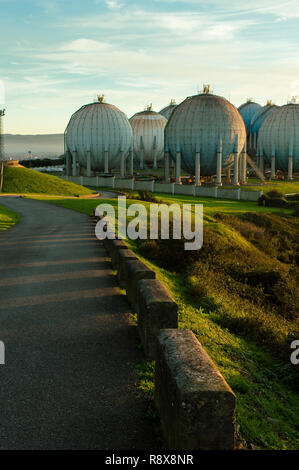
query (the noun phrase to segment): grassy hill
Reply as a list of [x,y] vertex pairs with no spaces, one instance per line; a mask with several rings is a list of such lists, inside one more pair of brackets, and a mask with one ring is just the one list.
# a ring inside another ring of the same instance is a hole
[[4,179],[2,191],[4,193],[29,194],[42,194],[62,196],[76,196],[92,194],[94,192],[89,189],[73,183],[65,181],[52,175],[47,175],[36,171],[21,167],[6,167],[4,170]]

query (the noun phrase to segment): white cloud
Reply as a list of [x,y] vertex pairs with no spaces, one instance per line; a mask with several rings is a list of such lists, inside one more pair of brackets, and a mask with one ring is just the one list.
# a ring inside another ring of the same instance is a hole
[[106,0],[105,2],[108,8],[112,10],[116,10],[121,8],[124,5],[120,3],[115,0]]

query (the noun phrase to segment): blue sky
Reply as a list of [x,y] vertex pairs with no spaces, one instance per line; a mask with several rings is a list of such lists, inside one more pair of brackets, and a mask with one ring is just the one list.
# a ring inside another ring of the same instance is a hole
[[247,3],[235,0],[184,0],[154,0],[140,1],[118,0],[0,0],[0,103],[6,102],[5,132],[27,134],[63,132],[72,113],[82,105],[93,101],[95,95],[104,93],[106,101],[116,105],[130,117],[151,102],[157,112],[173,98],[178,102],[202,89],[203,82],[211,84],[215,94],[222,95],[238,106],[249,97],[263,104],[270,98],[277,104],[283,104],[294,95],[299,95],[299,1],[253,0]]

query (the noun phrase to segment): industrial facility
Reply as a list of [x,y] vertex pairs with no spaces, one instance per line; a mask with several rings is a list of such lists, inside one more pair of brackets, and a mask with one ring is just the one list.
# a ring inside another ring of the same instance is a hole
[[[204,85],[202,93],[188,97],[178,105],[173,100],[158,113],[153,110],[151,105],[133,115],[130,119],[114,105],[106,103],[102,94],[95,102],[83,106],[72,115],[65,132],[66,174],[72,176],[119,175],[122,179],[126,176],[168,183],[203,185],[232,185],[237,186],[247,184],[248,175],[258,177],[261,181],[265,181],[265,169],[272,180],[279,172],[292,180],[294,171],[298,171],[299,135],[299,105],[294,101],[280,108],[269,101],[263,107],[249,99],[238,108],[223,97],[211,94],[209,85]],[[160,175],[163,166],[164,176]]]
[[133,134],[134,152],[136,159],[139,164],[140,169],[144,169],[145,164],[150,166],[154,169],[157,169],[157,163],[163,159],[164,147],[164,129],[167,123],[167,119],[162,115],[152,110],[152,105],[149,105],[144,111],[138,112],[131,117],[129,121],[132,127]]

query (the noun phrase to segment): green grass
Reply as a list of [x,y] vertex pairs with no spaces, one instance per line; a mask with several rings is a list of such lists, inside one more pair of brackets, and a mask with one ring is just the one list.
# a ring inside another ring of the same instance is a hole
[[11,211],[5,207],[0,205],[0,231],[6,230],[14,225],[18,222],[20,218],[19,215]]
[[263,184],[260,183],[260,180],[256,179],[251,179],[251,177],[248,181],[247,185],[241,186],[241,190],[248,191],[257,191],[262,190],[265,194],[275,189],[285,194],[294,193],[299,193],[299,180],[289,181],[267,181]]
[[61,179],[54,176],[38,172],[30,169],[19,167],[14,168],[12,167],[4,167],[4,178],[2,191],[3,193],[26,194],[43,194],[61,196],[78,196],[92,194],[93,191],[84,187]]
[[[178,269],[171,270],[160,265],[174,259],[172,249],[163,244],[158,259],[154,257],[156,246],[147,251],[138,243],[128,240],[128,244],[156,273],[157,278],[168,288],[179,307],[179,327],[192,330],[209,354],[237,396],[237,413],[238,433],[245,446],[251,444],[263,449],[299,449],[299,396],[294,387],[299,378],[289,360],[289,345],[294,335],[299,335],[297,318],[290,316],[293,298],[287,295],[292,292],[296,271],[294,261],[296,254],[298,219],[289,215],[291,211],[272,208],[263,208],[254,203],[242,201],[229,201],[160,194],[157,196],[167,202],[193,203],[199,202],[204,204],[206,243],[198,256],[193,259],[180,252],[180,246],[176,251]],[[42,197],[52,203],[89,214],[101,201],[97,200],[53,199]],[[145,362],[139,366],[140,388],[152,400],[154,388],[154,364]],[[274,295],[271,283],[276,281],[276,275],[280,284],[276,284],[278,299]],[[117,199],[102,201],[117,206]],[[142,202],[147,208],[149,203]],[[264,282],[269,276],[269,283]]]

